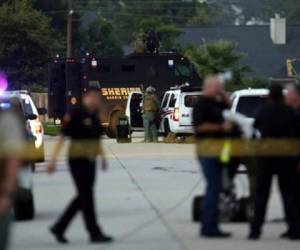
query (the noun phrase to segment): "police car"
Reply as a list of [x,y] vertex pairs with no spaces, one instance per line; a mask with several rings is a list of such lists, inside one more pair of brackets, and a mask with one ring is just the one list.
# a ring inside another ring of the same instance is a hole
[[[181,87],[174,87],[164,93],[161,104],[162,114],[160,127],[159,132],[167,136],[170,132],[179,135],[185,135],[194,133],[193,122],[193,108],[198,99],[201,94],[201,88],[199,87],[179,86]],[[129,119],[129,123],[132,131],[143,131],[142,110],[142,104],[143,94],[140,92],[132,92],[129,96],[126,109],[126,115]]]
[[47,110],[43,108],[37,108],[34,103],[32,99],[27,91],[8,91],[1,94],[2,99],[3,98],[8,98],[6,99],[15,98],[13,97],[18,98],[21,102],[23,111],[25,115],[25,117],[29,115],[33,115],[37,118],[33,119],[28,119],[27,121],[29,124],[31,131],[32,134],[35,138],[35,145],[36,153],[35,151],[37,157],[36,162],[43,162],[44,160],[44,129],[42,124],[40,120],[39,119],[39,115],[45,115],[47,112]]
[[179,135],[194,134],[193,117],[193,109],[198,99],[201,95],[201,91],[200,87],[194,87],[184,86],[182,87],[176,87],[172,88],[164,94],[161,105],[162,111],[162,118],[161,123],[160,130],[166,137],[170,132]]

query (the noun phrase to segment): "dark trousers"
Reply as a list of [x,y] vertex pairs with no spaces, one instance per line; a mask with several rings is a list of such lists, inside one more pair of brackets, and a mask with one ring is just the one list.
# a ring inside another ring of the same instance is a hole
[[201,232],[204,234],[213,234],[219,232],[218,222],[219,216],[219,211],[218,207],[219,203],[219,197],[222,190],[222,168],[217,158],[202,158],[201,156],[200,161],[203,171],[207,183],[206,192],[204,198],[202,210],[202,228]]
[[73,178],[75,186],[76,186],[77,194],[74,198],[70,203],[63,214],[55,225],[56,230],[62,234],[64,234],[69,224],[72,220],[78,211],[81,210],[83,214],[83,217],[85,222],[86,228],[90,235],[90,237],[94,237],[102,233],[96,221],[96,215],[94,207],[94,188],[93,190],[95,180],[96,168],[95,161],[90,161],[86,159],[73,159],[69,161],[71,174]]
[[271,188],[272,180],[273,176],[277,175],[284,208],[285,215],[286,221],[291,232],[299,233],[299,214],[297,210],[296,197],[295,167],[296,161],[291,158],[284,158],[275,157],[271,158],[262,158],[258,159],[258,167],[256,171],[257,174],[256,179],[256,186],[254,208],[254,215],[253,219],[251,223],[251,232],[255,234],[261,234],[261,229],[265,219],[266,210]]

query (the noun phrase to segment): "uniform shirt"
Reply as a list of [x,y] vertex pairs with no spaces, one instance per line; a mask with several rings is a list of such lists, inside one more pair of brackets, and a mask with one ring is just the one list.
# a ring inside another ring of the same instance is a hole
[[292,108],[288,106],[283,103],[269,103],[264,105],[258,113],[255,120],[254,127],[260,131],[262,138],[289,138],[297,136],[297,128],[298,120],[296,112]]
[[[214,99],[202,96],[203,97],[200,97],[194,108],[193,119],[195,127],[208,122],[209,123],[216,123],[221,124],[225,121],[224,120],[222,113],[227,107],[225,103],[214,100]],[[201,132],[203,133],[196,132],[196,137],[199,138],[218,138],[223,137],[226,135],[222,132]]]
[[91,113],[83,106],[76,108],[69,114],[65,117],[62,129],[62,134],[71,138],[71,144],[69,150],[69,158],[87,158],[96,157],[99,153],[100,139],[103,131],[99,115],[99,112],[95,112]]
[[23,131],[22,126],[20,120],[13,112],[5,111],[0,111],[0,142],[1,140],[0,149],[0,190],[5,178],[4,174],[6,170],[4,162],[6,157],[14,155],[20,155],[25,145],[25,140]]

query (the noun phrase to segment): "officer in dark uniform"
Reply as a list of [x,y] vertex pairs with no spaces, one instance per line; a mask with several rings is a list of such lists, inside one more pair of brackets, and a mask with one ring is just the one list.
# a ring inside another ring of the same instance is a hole
[[77,190],[77,194],[71,202],[63,214],[50,230],[58,242],[63,243],[68,243],[68,241],[64,236],[67,227],[78,211],[82,211],[87,230],[89,233],[91,242],[107,243],[112,241],[113,239],[102,232],[97,222],[94,206],[94,186],[96,171],[96,159],[98,155],[102,155],[102,169],[106,170],[107,166],[100,142],[100,138],[102,134],[101,122],[99,117],[100,97],[99,90],[90,89],[86,92],[83,97],[81,106],[75,108],[70,113],[65,115],[60,138],[58,143],[55,148],[54,154],[47,170],[51,173],[55,172],[56,168],[55,164],[58,154],[64,143],[65,137],[71,137],[71,143],[69,149],[69,163],[71,175]]
[[[295,179],[295,169],[296,159],[292,157],[272,156],[258,157],[258,167],[256,171],[256,185],[254,211],[254,216],[251,223],[249,239],[259,239],[261,235],[261,230],[264,222],[267,204],[270,193],[270,191],[273,175],[277,175],[280,189],[284,206],[285,216],[290,233],[289,237],[293,239],[299,239],[300,235],[299,228],[299,220],[296,207],[295,186],[294,177]],[[283,89],[280,84],[272,84],[270,88],[270,102],[263,107],[258,114],[254,125],[260,132],[262,138],[275,139],[287,139],[296,137],[297,117],[295,111],[284,103]]]
[[[300,87],[299,83],[291,83],[287,85],[286,90],[286,96],[285,94],[286,103],[296,111],[298,123],[297,124],[297,138],[300,139]],[[296,183],[295,192],[296,190],[298,214],[299,216],[300,212],[300,158],[299,156],[297,160],[296,171]],[[282,234],[281,235],[282,238],[288,238],[291,232],[290,233],[289,230]]]
[[[202,95],[194,108],[194,120],[196,135],[198,140],[209,138],[223,138],[233,130],[233,125],[229,122],[225,121],[222,114],[223,110],[230,108],[231,102],[224,90],[220,80],[218,76],[210,76],[204,82]],[[202,226],[200,234],[205,237],[216,238],[226,238],[231,236],[231,234],[223,232],[219,227],[218,216],[219,218],[219,211],[218,207],[219,203],[219,199],[222,189],[222,164],[221,164],[218,156],[206,157],[201,156],[199,158],[205,178],[207,182],[206,192],[204,198],[202,210]]]

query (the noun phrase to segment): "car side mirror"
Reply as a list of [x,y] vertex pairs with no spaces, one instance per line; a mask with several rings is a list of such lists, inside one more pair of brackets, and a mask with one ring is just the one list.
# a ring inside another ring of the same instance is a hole
[[38,109],[38,114],[42,116],[47,114],[47,109],[45,108],[38,108],[37,111]]
[[37,115],[33,114],[26,114],[26,117],[25,115],[26,120],[33,120],[37,119]]

